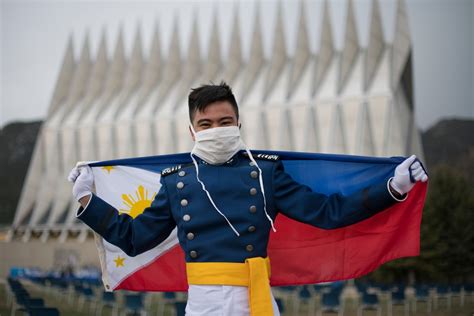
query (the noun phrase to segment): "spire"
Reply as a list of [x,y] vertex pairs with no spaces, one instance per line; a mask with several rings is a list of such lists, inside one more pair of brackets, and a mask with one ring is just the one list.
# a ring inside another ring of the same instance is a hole
[[307,28],[305,14],[306,10],[304,1],[300,1],[300,13],[298,30],[296,42],[296,50],[291,69],[289,84],[288,89],[288,95],[297,88],[297,84],[301,77],[311,54],[309,45]]
[[[185,64],[182,74],[181,80],[179,80],[177,89],[174,90],[173,95],[171,102],[173,102],[173,110],[178,109],[182,104],[183,100],[185,100],[191,84],[200,74],[201,68],[201,59],[199,39],[199,32],[197,18],[197,14],[194,10],[194,16],[191,34],[189,42],[187,58]],[[173,148],[172,151],[176,151]]]
[[84,96],[87,83],[89,78],[91,67],[90,49],[89,40],[89,32],[86,32],[81,52],[76,71],[74,75],[72,84],[68,99],[69,106],[73,106]]
[[241,97],[242,100],[249,93],[260,70],[264,63],[264,57],[260,19],[259,7],[257,2],[255,16],[253,36],[252,39],[249,60],[247,65],[243,84],[244,84],[242,91],[243,95]]
[[142,77],[143,63],[144,65],[143,55],[142,42],[140,25],[138,23],[136,30],[134,42],[131,55],[126,72],[126,78],[125,89],[130,92],[135,89],[140,82]]
[[167,95],[171,87],[179,78],[181,74],[181,52],[180,50],[179,35],[178,18],[175,14],[173,32],[172,36],[167,58],[163,72],[163,79],[159,87],[159,98],[162,98]]
[[67,48],[64,55],[63,60],[58,76],[57,81],[48,111],[48,117],[52,114],[67,96],[72,80],[76,65],[74,58],[74,50],[73,43],[72,34],[70,34],[68,40]]
[[[257,121],[256,123],[254,135],[259,135],[259,137],[254,137],[252,138],[256,138],[256,142],[255,140],[256,145],[251,147],[256,148],[264,148],[268,146],[270,137],[269,136],[269,132],[266,113],[263,111],[258,111],[258,108],[255,112],[255,114],[257,117]],[[250,134],[249,136],[252,137]]]
[[118,37],[115,48],[114,55],[111,62],[110,67],[108,70],[106,83],[105,90],[107,94],[113,94],[117,92],[121,87],[123,83],[123,78],[125,74],[126,59],[125,56],[123,38],[123,29],[121,25],[119,32]]
[[353,0],[348,0],[348,6],[346,24],[344,44],[344,49],[343,47],[340,63],[340,67],[338,85],[338,93],[340,93],[344,87],[350,74],[358,53],[359,49],[357,34],[354,11],[353,4]]
[[207,62],[205,66],[204,73],[204,81],[214,80],[218,72],[222,65],[219,35],[219,29],[217,17],[217,10],[214,10],[213,21],[210,40],[208,47],[208,53]]
[[232,82],[237,74],[240,70],[242,65],[242,58],[241,37],[239,23],[237,4],[234,10],[233,24],[231,34],[231,38],[226,66],[223,79],[227,81]]
[[319,144],[320,136],[317,132],[317,111],[315,107],[308,107],[306,111],[305,133],[305,137],[303,137],[303,151],[310,152],[316,152],[320,150],[320,142]]
[[409,144],[412,131],[412,114],[410,110],[404,94],[399,88],[398,90],[394,91],[393,97],[390,101],[387,111],[386,133],[384,141],[384,151],[383,155],[406,155],[411,153],[407,152],[410,146],[406,146]]
[[[27,225],[34,212],[37,197],[36,194],[44,184],[42,180],[45,161],[45,155],[44,151],[45,147],[45,140],[43,128],[41,128],[37,137],[32,156],[23,186],[22,186],[20,198],[18,203],[13,222],[13,228],[16,228],[20,226]],[[71,42],[69,42],[67,52],[71,47]]]
[[317,59],[315,74],[315,81],[313,93],[317,91],[323,81],[329,67],[334,54],[334,43],[332,29],[331,25],[329,8],[328,1],[324,0],[323,13],[320,43],[319,53]]
[[359,116],[360,116],[358,125],[355,130],[357,131],[357,136],[355,150],[354,154],[371,156],[375,155],[374,141],[372,137],[372,123],[370,117],[368,105],[366,102],[361,104]]
[[108,65],[106,38],[105,27],[102,31],[101,38],[96,58],[92,69],[87,91],[87,97],[89,100],[93,100],[100,95],[103,89]]
[[404,0],[398,0],[398,5],[396,18],[395,35],[393,43],[392,64],[393,65],[392,72],[392,87],[396,87],[401,77],[405,67],[408,59],[411,52],[411,40],[406,7]]
[[333,153],[342,153],[346,152],[346,143],[345,139],[344,126],[342,109],[340,104],[335,104],[333,111],[332,125],[329,144],[329,151]]
[[367,91],[371,84],[374,79],[376,71],[379,65],[384,51],[385,45],[381,20],[379,4],[378,0],[372,0],[372,8],[370,30],[369,40],[367,50],[365,57],[364,87],[364,91]]
[[147,93],[159,82],[162,68],[161,46],[159,32],[159,27],[157,21],[155,24],[154,31],[150,51],[145,69],[144,80],[144,86]]
[[273,47],[272,52],[273,52],[270,63],[270,67],[266,75],[265,85],[264,98],[266,98],[272,89],[275,84],[285,65],[287,60],[287,56],[286,49],[283,19],[281,1],[278,4],[276,24],[275,27]]
[[291,124],[291,120],[287,118],[289,118],[291,114],[288,108],[284,109],[282,109],[282,114],[280,118],[279,131],[279,138],[278,147],[282,150],[294,150],[293,137],[293,129]]
[[185,63],[185,67],[183,75],[186,80],[192,81],[198,74],[200,70],[201,66],[201,57],[199,37],[199,31],[197,19],[197,14],[195,10],[194,15],[192,29],[188,50],[187,59]]

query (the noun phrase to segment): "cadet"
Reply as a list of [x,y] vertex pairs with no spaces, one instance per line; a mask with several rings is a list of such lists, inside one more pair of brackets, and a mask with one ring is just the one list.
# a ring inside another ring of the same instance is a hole
[[393,177],[349,196],[335,194],[328,196],[311,191],[308,187],[295,182],[284,170],[283,166],[276,155],[253,155],[241,140],[238,106],[230,87],[223,82],[218,85],[204,85],[191,91],[189,98],[190,134],[195,143],[191,156],[193,163],[186,165],[179,165],[162,171],[161,187],[150,207],[134,220],[126,214],[119,215],[118,211],[92,193],[94,179],[89,167],[74,168],[69,175],[70,181],[74,182],[73,195],[82,204],[76,216],[109,242],[119,247],[130,256],[138,255],[156,246],[167,238],[177,225],[179,242],[186,256],[186,265],[189,288],[186,315],[280,315],[269,285],[269,260],[266,255],[269,235],[278,212],[296,220],[318,227],[328,229],[349,225],[365,219],[393,204],[404,200],[414,184],[410,181],[409,168],[415,180],[427,181],[427,176],[421,164],[412,156],[397,166]]

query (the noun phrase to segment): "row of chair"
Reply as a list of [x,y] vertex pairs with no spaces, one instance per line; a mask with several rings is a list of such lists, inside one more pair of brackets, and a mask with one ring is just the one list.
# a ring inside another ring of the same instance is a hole
[[[312,285],[293,287],[281,287],[275,288],[275,295],[281,313],[287,315],[302,315],[306,311],[310,315],[328,312],[343,314],[350,287],[354,288],[357,305],[357,314],[361,315],[368,310],[375,310],[378,316],[382,314],[382,305],[387,308],[387,312],[390,316],[395,306],[402,306],[403,310],[406,315],[416,310],[419,303],[425,303],[428,312],[438,308],[439,302],[445,299],[447,308],[449,311],[454,297],[458,297],[462,306],[466,297],[474,294],[472,285],[457,286],[425,285],[418,285],[414,287],[407,287],[400,285],[369,284],[357,282],[353,283],[336,282],[331,284],[321,285]],[[172,306],[177,315],[184,315],[185,304],[183,296],[177,297],[175,293],[156,294],[119,292],[118,298],[116,293],[104,292],[96,281],[47,278],[33,281],[64,296],[67,302],[75,306],[80,310],[87,308],[90,314],[102,315],[104,308],[110,308],[113,316],[122,313],[131,313],[143,315],[148,311],[154,310],[156,314],[161,315],[165,314],[165,306]],[[150,300],[159,297],[159,301],[155,307],[151,308]]]
[[450,310],[454,298],[459,298],[459,305],[464,306],[466,296],[474,296],[474,288],[472,284],[460,285],[450,285],[452,286],[437,284],[438,285],[418,284],[412,287],[406,287],[403,285],[378,287],[376,286],[370,286],[363,288],[363,285],[356,283],[357,289],[361,292],[369,290],[380,295],[388,294],[388,304],[394,304],[405,305],[406,315],[411,307],[412,311],[416,312],[417,304],[421,302],[426,304],[427,312],[430,313],[433,309],[437,310],[440,301],[445,300],[447,309]]
[[345,304],[347,300],[356,305],[358,316],[363,315],[364,311],[370,310],[374,310],[378,315],[382,315],[382,304],[387,310],[387,314],[392,315],[394,310],[397,306],[401,306],[403,314],[408,315],[412,312],[416,312],[418,303],[425,303],[429,314],[433,309],[437,310],[441,301],[446,301],[445,308],[450,311],[453,297],[459,298],[459,303],[462,307],[467,297],[474,298],[473,285],[455,286],[431,285],[417,285],[413,287],[408,287],[400,285],[366,284],[352,281],[347,283],[339,282],[323,285],[308,285],[296,287],[281,287],[275,289],[275,296],[281,297],[287,306],[291,306],[292,311],[288,311],[287,315],[313,315],[315,314],[320,315],[325,312],[330,312],[342,315],[345,309]]
[[59,316],[60,314],[57,308],[50,307],[46,307],[43,298],[31,297],[29,292],[21,283],[21,282],[12,278],[8,278],[7,283],[8,302],[11,307],[11,316],[15,315],[17,311],[32,316]]
[[[105,292],[102,287],[93,282],[76,279],[67,279],[49,278],[45,281],[41,281],[37,278],[29,279],[48,295],[53,295],[62,299],[66,303],[78,311],[91,315],[95,315],[110,314],[114,316],[119,315],[147,315],[147,312],[151,310],[151,299],[159,295],[142,292],[129,292],[125,291],[113,292]],[[153,315],[165,315],[165,305],[175,310],[176,315],[184,315],[184,309],[185,305],[183,297],[179,297],[173,292],[162,293]],[[107,314],[105,309],[110,309]]]
[[119,304],[115,293],[105,291],[94,282],[74,279],[70,279],[52,278],[50,277],[45,280],[41,278],[30,279],[47,295],[53,295],[60,298],[71,307],[81,312],[91,315],[102,315],[105,308],[111,308],[111,315],[127,314],[132,313],[134,314],[145,315],[146,313],[143,300],[144,294],[129,294],[123,295],[123,304]]
[[[344,300],[341,300],[341,296],[344,286],[342,282],[341,282],[326,286],[321,286],[317,285],[313,286],[290,286],[274,288],[275,296],[281,312],[290,315],[302,315],[305,306],[308,315],[313,315],[315,310],[319,316],[324,312],[337,313],[338,315],[342,315],[344,308]],[[291,306],[291,310],[287,309]]]

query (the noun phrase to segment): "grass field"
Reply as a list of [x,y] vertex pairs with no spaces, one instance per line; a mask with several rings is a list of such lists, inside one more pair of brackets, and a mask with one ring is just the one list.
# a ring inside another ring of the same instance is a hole
[[[84,315],[96,315],[95,304],[83,303],[81,298],[73,295],[61,294],[56,291],[49,291],[32,284],[24,284],[28,291],[32,297],[42,297],[45,301],[45,305],[49,307],[55,307],[59,309],[62,315],[80,316]],[[447,300],[441,301],[437,309],[428,314],[426,303],[419,303],[416,314],[411,310],[409,315],[425,315],[442,316],[446,315],[461,316],[474,316],[474,297],[469,295],[461,308],[459,297],[453,298],[452,304],[450,309],[448,309]],[[145,301],[147,308],[147,315],[161,315],[161,308],[164,301],[160,293],[147,293]],[[318,304],[312,305],[316,308],[313,313],[308,310],[309,304],[306,302],[302,302],[299,309],[299,312],[295,313],[293,307],[294,301],[288,297],[283,301],[286,302],[285,311],[281,314],[285,316],[298,315],[316,315],[316,311]],[[7,292],[4,284],[0,284],[0,316],[10,315],[11,309],[7,302]],[[346,299],[344,303],[344,315],[357,315],[357,304],[355,300]],[[173,304],[164,304],[164,315],[170,316],[175,314]],[[403,306],[395,306],[392,315],[397,316],[405,315]],[[381,301],[382,315],[388,315],[387,301]],[[102,310],[101,315],[112,315],[112,309],[107,307]],[[363,315],[372,316],[377,315],[376,311],[364,311]],[[178,295],[178,300],[185,301],[185,295]],[[333,313],[323,313],[323,315],[336,315]],[[16,313],[16,315],[21,315],[21,313]]]

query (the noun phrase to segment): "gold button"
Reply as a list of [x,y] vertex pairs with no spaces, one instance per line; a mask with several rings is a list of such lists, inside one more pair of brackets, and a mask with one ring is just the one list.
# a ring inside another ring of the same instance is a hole
[[257,189],[255,188],[251,188],[250,191],[251,196],[252,195],[256,195],[257,193]]
[[250,174],[250,176],[255,179],[258,177],[258,172],[254,170],[254,172],[253,170]]
[[182,189],[184,187],[184,183],[180,181],[180,182],[177,183],[177,187],[178,189]]
[[186,222],[190,221],[191,217],[189,214],[185,214],[184,216],[183,214],[183,220]]
[[193,258],[197,258],[198,255],[196,251],[192,250],[191,252],[190,250],[190,257]]
[[187,239],[189,240],[193,240],[195,236],[193,233],[189,232],[187,235]]
[[188,201],[186,199],[182,199],[181,202],[181,206],[185,207],[186,206],[188,205]]
[[181,171],[177,174],[181,177],[185,176],[186,172],[183,170]]
[[256,227],[254,226],[249,226],[248,228],[248,232],[254,232],[256,229]]
[[255,205],[251,205],[253,206],[250,206],[249,210],[251,213],[255,213],[257,210],[256,206]]
[[254,246],[250,244],[246,246],[246,249],[248,252],[252,252],[254,250]]

